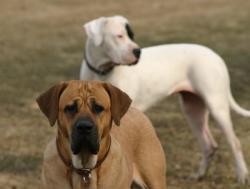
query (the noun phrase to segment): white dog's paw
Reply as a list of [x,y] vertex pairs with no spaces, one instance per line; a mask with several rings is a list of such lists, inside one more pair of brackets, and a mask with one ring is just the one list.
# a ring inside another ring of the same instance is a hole
[[238,182],[244,185],[249,185],[250,183],[250,178],[248,173],[244,173],[242,174],[238,174]]
[[188,179],[197,181],[201,181],[205,176],[204,174],[200,174],[199,172],[195,173],[192,173],[188,178]]

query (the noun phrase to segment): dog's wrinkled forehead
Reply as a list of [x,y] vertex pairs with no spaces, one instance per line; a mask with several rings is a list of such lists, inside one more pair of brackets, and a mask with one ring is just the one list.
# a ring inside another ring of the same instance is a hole
[[63,92],[60,98],[59,104],[59,108],[65,108],[63,107],[69,104],[72,104],[76,99],[81,101],[83,105],[87,103],[90,98],[94,99],[104,106],[109,108],[110,104],[110,99],[108,94],[101,83],[94,81],[71,81]]

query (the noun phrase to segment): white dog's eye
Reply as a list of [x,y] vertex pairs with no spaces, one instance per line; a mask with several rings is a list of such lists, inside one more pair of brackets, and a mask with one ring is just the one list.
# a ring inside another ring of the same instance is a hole
[[117,35],[117,38],[121,38],[119,39],[123,38],[123,35],[119,35],[121,34]]

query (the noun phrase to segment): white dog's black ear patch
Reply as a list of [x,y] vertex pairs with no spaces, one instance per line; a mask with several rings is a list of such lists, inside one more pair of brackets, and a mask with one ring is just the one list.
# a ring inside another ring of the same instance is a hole
[[134,33],[128,23],[126,23],[125,27],[128,35],[131,40],[134,40]]

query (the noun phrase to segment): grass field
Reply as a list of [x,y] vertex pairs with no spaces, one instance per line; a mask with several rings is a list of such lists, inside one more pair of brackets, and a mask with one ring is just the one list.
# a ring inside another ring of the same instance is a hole
[[[0,2],[0,90],[0,189],[34,189],[39,187],[42,156],[46,144],[54,133],[54,128],[51,128],[45,118],[37,108],[34,99],[42,92],[52,85],[62,80],[78,79],[80,66],[83,55],[85,37],[82,26],[85,22],[100,16],[108,16],[116,14],[124,15],[129,19],[136,34],[136,40],[142,47],[167,43],[197,43],[209,46],[221,55],[227,63],[232,81],[232,91],[238,103],[242,106],[250,109],[250,15],[250,1],[238,0],[185,0],[152,1],[148,0],[120,1],[108,0],[104,1],[68,0],[9,0]],[[197,142],[193,136],[179,108],[177,95],[165,100],[146,112],[154,124],[165,150],[167,157],[168,168],[167,173],[168,189],[246,189],[250,187],[239,185],[235,180],[233,158],[224,137],[214,123],[210,123],[216,139],[220,146],[212,164],[207,177],[202,181],[198,182],[185,179],[189,174],[196,170],[201,156]],[[243,149],[248,166],[250,169],[250,119],[243,118],[233,113],[233,119],[236,132],[242,143]]]

